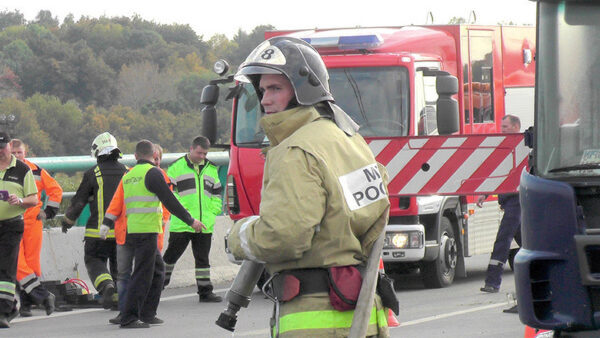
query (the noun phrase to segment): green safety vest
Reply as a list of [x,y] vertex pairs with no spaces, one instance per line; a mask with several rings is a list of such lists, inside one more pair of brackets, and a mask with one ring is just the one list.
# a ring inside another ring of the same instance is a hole
[[126,209],[127,223],[127,233],[162,233],[162,209],[160,201],[156,195],[148,190],[145,185],[145,177],[148,171],[155,166],[148,163],[143,163],[135,166],[127,173],[123,177],[123,182],[124,200]]
[[[197,173],[191,161],[190,162],[186,154],[176,161],[168,168],[167,173],[175,187],[174,193],[178,200],[194,219],[200,220],[207,228],[202,233],[213,233],[216,215],[220,214],[222,209],[222,204],[221,193],[222,189],[218,174],[218,170],[216,166],[207,160],[205,160],[205,164],[200,173]],[[172,214],[169,228],[171,232],[195,232],[194,229]]]

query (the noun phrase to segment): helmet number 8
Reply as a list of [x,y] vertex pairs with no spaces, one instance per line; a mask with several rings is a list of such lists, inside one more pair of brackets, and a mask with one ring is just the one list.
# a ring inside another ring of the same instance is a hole
[[267,60],[271,59],[272,55],[276,52],[272,49],[266,49],[261,56],[262,59]]

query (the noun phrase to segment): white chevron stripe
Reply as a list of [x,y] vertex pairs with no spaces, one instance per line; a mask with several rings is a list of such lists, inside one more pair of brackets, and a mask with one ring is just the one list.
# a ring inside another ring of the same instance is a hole
[[392,159],[386,166],[390,180],[394,179],[397,175],[405,166],[419,151],[419,149],[409,149],[409,144],[407,143]]
[[479,147],[497,147],[500,143],[506,139],[506,137],[502,136],[493,136],[489,137],[485,137],[487,138],[481,143]]
[[374,140],[368,144],[374,156],[377,157],[383,150],[391,141],[392,140]]
[[404,194],[413,193],[417,193],[428,183],[432,176],[438,172],[439,170],[446,162],[457,150],[456,148],[454,149],[441,149],[436,152],[427,162],[431,168],[427,171],[419,170],[409,181],[401,190],[400,193]]
[[471,176],[480,166],[494,150],[493,148],[479,148],[474,151],[455,172],[448,180],[439,190],[440,193],[449,193],[457,191],[460,187],[465,179],[470,178]]

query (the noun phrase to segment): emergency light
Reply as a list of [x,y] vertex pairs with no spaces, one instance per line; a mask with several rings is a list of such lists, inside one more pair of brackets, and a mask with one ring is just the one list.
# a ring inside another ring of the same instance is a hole
[[301,38],[316,48],[333,47],[344,50],[355,49],[364,49],[375,48],[383,44],[384,40],[379,34],[371,34],[369,35],[357,35],[345,36],[325,37],[321,37]]

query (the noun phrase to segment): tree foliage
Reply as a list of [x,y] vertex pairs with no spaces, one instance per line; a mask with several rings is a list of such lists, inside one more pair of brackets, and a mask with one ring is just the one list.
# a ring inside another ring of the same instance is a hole
[[[132,152],[138,139],[147,138],[159,143],[168,151],[185,151],[191,139],[198,135],[202,127],[200,96],[203,87],[217,76],[210,70],[215,61],[222,58],[228,60],[234,71],[254,47],[264,40],[264,32],[273,26],[259,26],[249,33],[240,30],[231,41],[223,35],[215,35],[206,41],[188,25],[175,24],[167,25],[146,20],[137,15],[130,17],[81,17],[77,19],[71,14],[66,16],[62,23],[48,10],[40,10],[34,20],[28,22],[19,11],[0,11],[0,112],[18,117],[13,128],[14,135],[29,143],[31,155],[46,156],[88,154],[91,140],[98,134],[108,130],[116,136],[123,151]],[[230,132],[231,102],[220,101],[218,107],[218,143],[228,143]],[[224,89],[220,97],[227,95]]]

